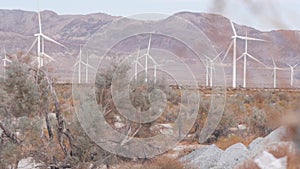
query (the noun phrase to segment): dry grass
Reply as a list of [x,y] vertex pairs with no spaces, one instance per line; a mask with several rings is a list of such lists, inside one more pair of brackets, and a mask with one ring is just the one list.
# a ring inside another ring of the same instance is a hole
[[255,136],[250,136],[246,138],[236,135],[231,135],[228,137],[223,137],[223,136],[219,138],[218,139],[216,143],[215,143],[219,148],[224,150],[231,146],[232,145],[236,144],[237,143],[241,143],[245,145],[246,146],[248,146],[252,141],[253,140],[255,139]]

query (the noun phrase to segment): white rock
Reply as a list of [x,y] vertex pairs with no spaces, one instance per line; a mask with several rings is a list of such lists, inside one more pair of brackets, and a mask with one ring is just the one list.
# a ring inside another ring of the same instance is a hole
[[118,122],[114,123],[114,126],[118,129],[122,128],[126,126],[126,124]]
[[246,130],[247,128],[245,124],[239,124],[238,127],[239,130]]
[[173,129],[171,128],[162,128],[161,130],[160,128],[160,133],[164,135],[174,135]]
[[262,169],[286,169],[287,167],[287,157],[279,158],[280,159],[275,158],[272,154],[266,151],[264,151],[254,159],[255,163]]
[[172,125],[169,123],[165,124],[160,124],[158,125],[164,128],[172,128]]
[[116,115],[114,116],[115,120],[115,121],[120,122],[122,121],[120,117],[121,116]]
[[244,144],[241,143],[237,143],[227,148],[222,154],[219,161],[218,162],[218,166],[222,168],[223,169],[231,169],[235,167],[235,166],[240,164],[244,162],[246,159],[250,158],[249,152],[247,148]]
[[208,146],[201,148],[200,148],[181,158],[181,161],[184,161],[191,165],[192,167],[197,168],[201,168],[206,169],[216,167],[219,160],[223,152],[223,150],[219,149],[215,144]]
[[35,161],[32,157],[28,157],[28,158],[23,159],[19,161],[18,166],[17,168],[20,169],[39,169],[41,165],[40,163],[36,163]]
[[237,131],[239,129],[236,127],[231,127],[230,126],[229,131]]

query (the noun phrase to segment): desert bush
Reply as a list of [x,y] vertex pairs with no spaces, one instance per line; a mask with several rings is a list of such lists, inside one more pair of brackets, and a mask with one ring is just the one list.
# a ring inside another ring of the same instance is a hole
[[250,117],[250,125],[253,132],[259,132],[265,134],[269,133],[268,132],[267,129],[268,131],[267,120],[267,116],[265,111],[260,109],[256,107],[253,107],[252,109],[252,113]]

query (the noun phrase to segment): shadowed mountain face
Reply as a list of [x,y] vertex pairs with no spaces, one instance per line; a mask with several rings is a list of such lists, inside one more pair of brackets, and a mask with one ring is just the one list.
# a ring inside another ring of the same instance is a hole
[[[45,52],[55,58],[58,62],[52,66],[56,68],[57,72],[72,72],[72,67],[79,52],[79,46],[86,43],[96,31],[111,23],[115,19],[121,18],[101,13],[85,15],[59,15],[51,11],[42,11],[41,16],[43,31],[44,34],[65,45],[67,49],[55,45],[45,41]],[[248,52],[268,66],[273,68],[272,56],[276,62],[278,67],[288,68],[287,63],[293,65],[300,61],[300,50],[299,46],[300,42],[300,32],[289,30],[279,30],[267,32],[262,32],[250,27],[234,24],[238,35],[246,36],[246,30],[249,37],[259,38],[267,41],[263,42],[258,42],[248,41]],[[8,54],[15,54],[19,52],[26,53],[36,38],[33,34],[38,33],[38,16],[36,12],[32,12],[17,10],[0,10],[0,47],[5,48]],[[201,13],[182,12],[175,14],[175,16],[182,17],[193,24],[202,31],[203,31],[217,52],[223,52],[220,59],[222,59],[232,39],[231,38],[233,34],[229,20],[221,15]],[[273,82],[272,70],[263,69],[263,66],[253,61],[249,57],[247,77],[249,85],[254,87],[257,82],[261,82],[266,87],[271,87]],[[290,72],[287,70],[277,71],[278,81],[278,87],[288,87],[290,79]],[[232,49],[224,61],[229,66],[225,68],[228,84],[231,84],[231,75]],[[242,59],[237,62],[237,79],[238,85],[242,84],[243,74],[243,61]],[[238,58],[244,52],[245,42],[242,40],[237,40],[237,54]],[[300,73],[297,66],[295,72],[295,86],[300,87]],[[31,53],[33,56],[36,52],[36,47],[33,47]],[[186,58],[187,56],[181,56]]]

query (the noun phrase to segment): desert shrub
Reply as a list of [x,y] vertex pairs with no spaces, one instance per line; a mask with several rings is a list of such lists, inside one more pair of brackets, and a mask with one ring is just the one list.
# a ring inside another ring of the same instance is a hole
[[252,115],[250,117],[250,123],[253,131],[257,131],[256,129],[258,129],[258,133],[259,132],[263,132],[261,133],[266,134],[267,132],[268,127],[267,124],[267,116],[264,110],[262,110],[256,107],[253,107],[252,111]]

